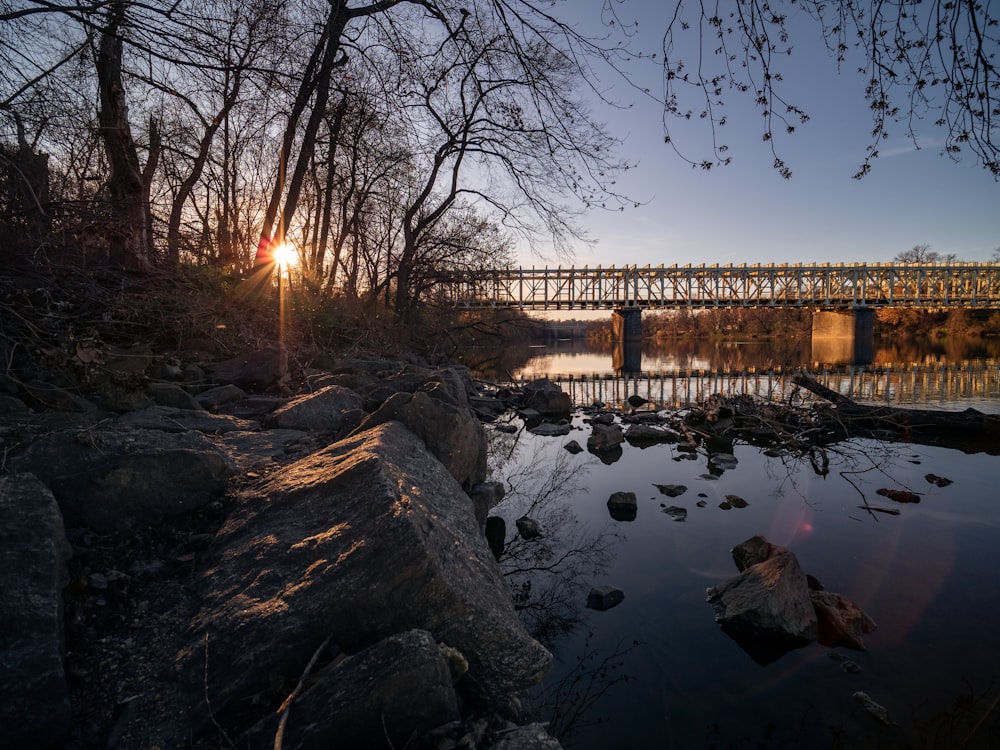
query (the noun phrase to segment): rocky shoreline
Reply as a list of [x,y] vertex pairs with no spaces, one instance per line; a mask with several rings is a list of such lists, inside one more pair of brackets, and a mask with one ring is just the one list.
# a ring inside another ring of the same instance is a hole
[[502,487],[486,482],[486,445],[481,421],[516,405],[508,393],[482,393],[464,367],[432,367],[399,361],[351,359],[326,372],[311,372],[296,395],[277,395],[288,367],[281,347],[268,347],[223,363],[180,366],[128,351],[102,366],[132,372],[134,387],[104,388],[90,401],[49,381],[8,382],[0,399],[4,471],[0,476],[0,533],[4,558],[0,636],[2,748],[306,748],[311,747],[558,748],[543,726],[530,722],[524,693],[543,678],[553,657],[525,631],[484,532],[489,509],[504,496]]

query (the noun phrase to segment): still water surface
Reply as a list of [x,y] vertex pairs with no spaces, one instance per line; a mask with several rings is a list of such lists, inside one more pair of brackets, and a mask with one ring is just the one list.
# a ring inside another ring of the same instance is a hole
[[[671,444],[641,449],[625,444],[621,457],[609,463],[586,451],[573,456],[562,447],[572,438],[584,446],[591,429],[577,413],[570,436],[541,438],[521,429],[515,435],[491,430],[493,476],[508,485],[508,497],[494,512],[507,520],[507,544],[503,563],[529,627],[553,650],[557,662],[534,700],[541,716],[567,748],[1000,748],[1000,439],[970,441],[962,451],[948,446],[852,439],[828,448],[830,473],[819,475],[808,462],[766,455],[757,447],[735,444],[736,468],[712,475],[705,454],[686,461]],[[878,625],[862,652],[811,644],[769,661],[744,650],[717,627],[704,590],[737,574],[729,549],[757,533],[794,552],[803,568],[832,590],[858,602]],[[701,389],[746,389],[745,372],[770,376],[770,392],[789,398],[783,374],[800,365],[823,371],[824,365],[767,344],[725,345],[687,343],[671,351],[643,352],[644,373],[615,380],[607,352],[541,350],[513,373],[516,378],[563,373],[565,384],[602,384],[623,397],[642,390],[672,409],[703,396]],[[873,387],[858,368],[824,367],[847,375],[836,387],[863,401],[918,402],[922,408],[975,409],[1000,414],[1000,358],[985,344],[950,349],[882,347],[870,370],[884,379]],[[589,588],[607,584],[623,589],[625,601],[604,613],[585,608]],[[614,491],[635,491],[639,508],[635,521],[616,521],[608,512],[607,499]],[[515,520],[525,514],[541,522],[545,537],[528,543],[515,533]],[[890,724],[879,723],[852,695],[861,690],[887,710]],[[918,504],[896,504],[875,492],[880,488],[906,489],[921,495]],[[677,498],[663,496],[653,484],[680,484],[688,488]],[[729,493],[744,498],[747,508],[719,507]],[[721,372],[721,377],[682,392],[681,384]],[[898,515],[869,512],[857,507],[867,503],[900,511]],[[683,522],[663,512],[668,505],[688,510]],[[930,473],[954,481],[943,488],[925,479]],[[591,403],[594,393],[580,390],[581,406]],[[861,669],[845,671],[843,657]]]

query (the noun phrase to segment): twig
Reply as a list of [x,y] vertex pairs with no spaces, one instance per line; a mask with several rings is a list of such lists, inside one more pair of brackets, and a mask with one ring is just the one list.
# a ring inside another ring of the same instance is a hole
[[204,679],[204,687],[205,701],[209,711],[209,715],[213,724],[218,730],[231,748],[236,750],[236,746],[216,718],[210,702],[209,691],[208,646],[209,635],[206,631],[205,636],[205,656]]
[[274,750],[282,750],[283,737],[288,718],[291,705],[294,700],[300,695],[304,688],[306,680],[320,655],[329,646],[332,636],[328,636],[316,650],[307,664],[296,686],[291,694],[287,697],[278,710],[281,715],[273,746]]

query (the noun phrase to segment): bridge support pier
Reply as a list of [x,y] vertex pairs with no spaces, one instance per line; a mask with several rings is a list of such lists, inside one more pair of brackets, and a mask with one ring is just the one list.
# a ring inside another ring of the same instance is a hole
[[865,365],[873,362],[874,336],[874,310],[869,307],[859,307],[846,310],[818,310],[813,313],[812,324],[812,360],[817,363]]
[[619,307],[612,312],[613,362],[613,367],[616,372],[627,373],[641,372],[641,345],[642,341],[641,308],[625,308]]
[[642,341],[641,308],[626,308],[618,307],[612,313],[612,336],[617,341]]

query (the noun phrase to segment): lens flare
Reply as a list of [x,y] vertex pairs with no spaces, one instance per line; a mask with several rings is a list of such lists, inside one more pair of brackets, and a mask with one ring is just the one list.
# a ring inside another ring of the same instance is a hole
[[298,254],[294,247],[288,243],[283,243],[274,248],[273,255],[274,262],[279,266],[284,268],[293,267],[298,264]]

